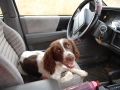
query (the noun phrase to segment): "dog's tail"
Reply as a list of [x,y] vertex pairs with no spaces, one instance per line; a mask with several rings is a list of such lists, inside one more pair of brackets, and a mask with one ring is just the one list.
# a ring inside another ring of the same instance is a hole
[[17,67],[19,72],[23,75],[28,75],[22,68],[23,63],[20,61],[18,63],[18,67]]

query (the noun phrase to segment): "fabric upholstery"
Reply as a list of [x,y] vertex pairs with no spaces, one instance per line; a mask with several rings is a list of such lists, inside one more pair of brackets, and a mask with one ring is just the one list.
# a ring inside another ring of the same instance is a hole
[[21,21],[25,22],[24,26],[26,23],[27,31],[28,33],[43,32],[49,32],[47,33],[51,32],[55,32],[57,28],[60,18],[59,16],[53,16],[55,17],[50,16],[44,17],[46,16],[41,17],[37,16],[39,17],[34,17],[28,16],[24,18],[23,17],[24,21],[23,20]]
[[0,88],[3,88],[11,86],[20,84],[24,83],[22,78],[16,67],[17,67],[19,58],[20,56],[23,52],[24,50],[25,52],[25,46],[23,41],[19,34],[14,30],[5,24],[0,20]]
[[13,64],[10,63],[12,62],[8,62],[8,60],[1,55],[0,56],[0,89],[6,88],[12,86],[20,84],[23,84],[24,83],[22,78],[20,74]]
[[7,58],[10,62],[16,66],[17,66],[18,60],[20,56],[23,52],[24,50],[25,52],[25,46],[23,41],[19,34],[14,30],[8,26],[6,25],[0,20],[0,54],[1,54]]

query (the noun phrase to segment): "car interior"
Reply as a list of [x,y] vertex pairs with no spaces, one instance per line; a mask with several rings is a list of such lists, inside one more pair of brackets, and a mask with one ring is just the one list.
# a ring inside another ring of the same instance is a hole
[[[68,15],[20,15],[17,5],[15,0],[0,0],[0,6],[2,14],[0,17],[0,90],[37,90],[62,90],[69,87],[88,81],[96,81],[100,83],[96,90],[120,90],[120,20],[120,7],[109,7],[101,0],[83,0],[78,7],[74,12],[72,16]],[[51,42],[61,38],[66,38],[74,40],[75,43],[80,53],[80,59],[76,60],[76,64],[75,68],[82,69],[88,72],[88,76],[84,78],[74,74],[73,78],[69,81],[64,83],[60,83],[55,80],[51,79],[43,80],[39,77],[37,77],[30,75],[25,76],[20,74],[17,68],[19,59],[21,55],[24,51],[30,51],[39,50],[44,52],[49,46]]]

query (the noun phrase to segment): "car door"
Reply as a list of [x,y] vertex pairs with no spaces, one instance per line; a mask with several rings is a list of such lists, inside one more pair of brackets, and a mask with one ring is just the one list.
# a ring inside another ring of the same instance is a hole
[[[51,42],[57,39],[64,38],[66,38],[66,32],[68,23],[72,13],[73,13],[74,10],[71,11],[73,12],[68,12],[67,10],[63,11],[63,9],[69,9],[71,3],[68,3],[68,8],[65,8],[67,3],[67,1],[61,0],[55,0],[51,1],[45,0],[33,0],[25,1],[25,3],[21,3],[24,1],[19,0],[15,0],[16,5],[20,15],[20,20],[23,31],[25,35],[26,40],[29,50],[44,50],[48,47]],[[77,2],[74,2],[73,0],[71,1],[77,4],[78,0]],[[76,7],[77,9],[77,6]],[[31,7],[33,8],[30,8]]]
[[[8,8],[7,8],[10,13],[9,14],[9,18],[11,19],[6,18],[7,16],[5,17],[6,13],[4,16],[4,19],[6,23],[9,21],[8,25],[9,23],[10,25],[12,21],[12,23],[11,27],[18,31],[18,32],[23,38],[26,44],[27,49],[30,50],[46,50],[52,41],[62,38],[66,38],[66,32],[68,23],[73,13],[78,6],[82,1],[83,0],[75,0],[77,1],[71,0],[68,3],[68,0],[50,0],[52,1],[46,0],[5,0]],[[92,36],[89,35],[86,39],[76,45],[77,46],[79,50],[81,55],[79,60],[76,62],[81,63],[86,63],[94,61],[104,60],[107,59],[108,55],[108,50],[107,50],[103,47],[97,44],[95,40]],[[15,13],[12,13],[13,12]]]

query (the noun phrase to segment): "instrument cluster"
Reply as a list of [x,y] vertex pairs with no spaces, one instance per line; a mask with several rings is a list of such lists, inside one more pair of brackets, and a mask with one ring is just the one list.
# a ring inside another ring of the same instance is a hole
[[115,31],[119,33],[120,33],[120,12],[116,11],[110,11],[104,10],[106,11],[103,10],[101,14],[100,20],[104,22],[104,23],[110,27]]

